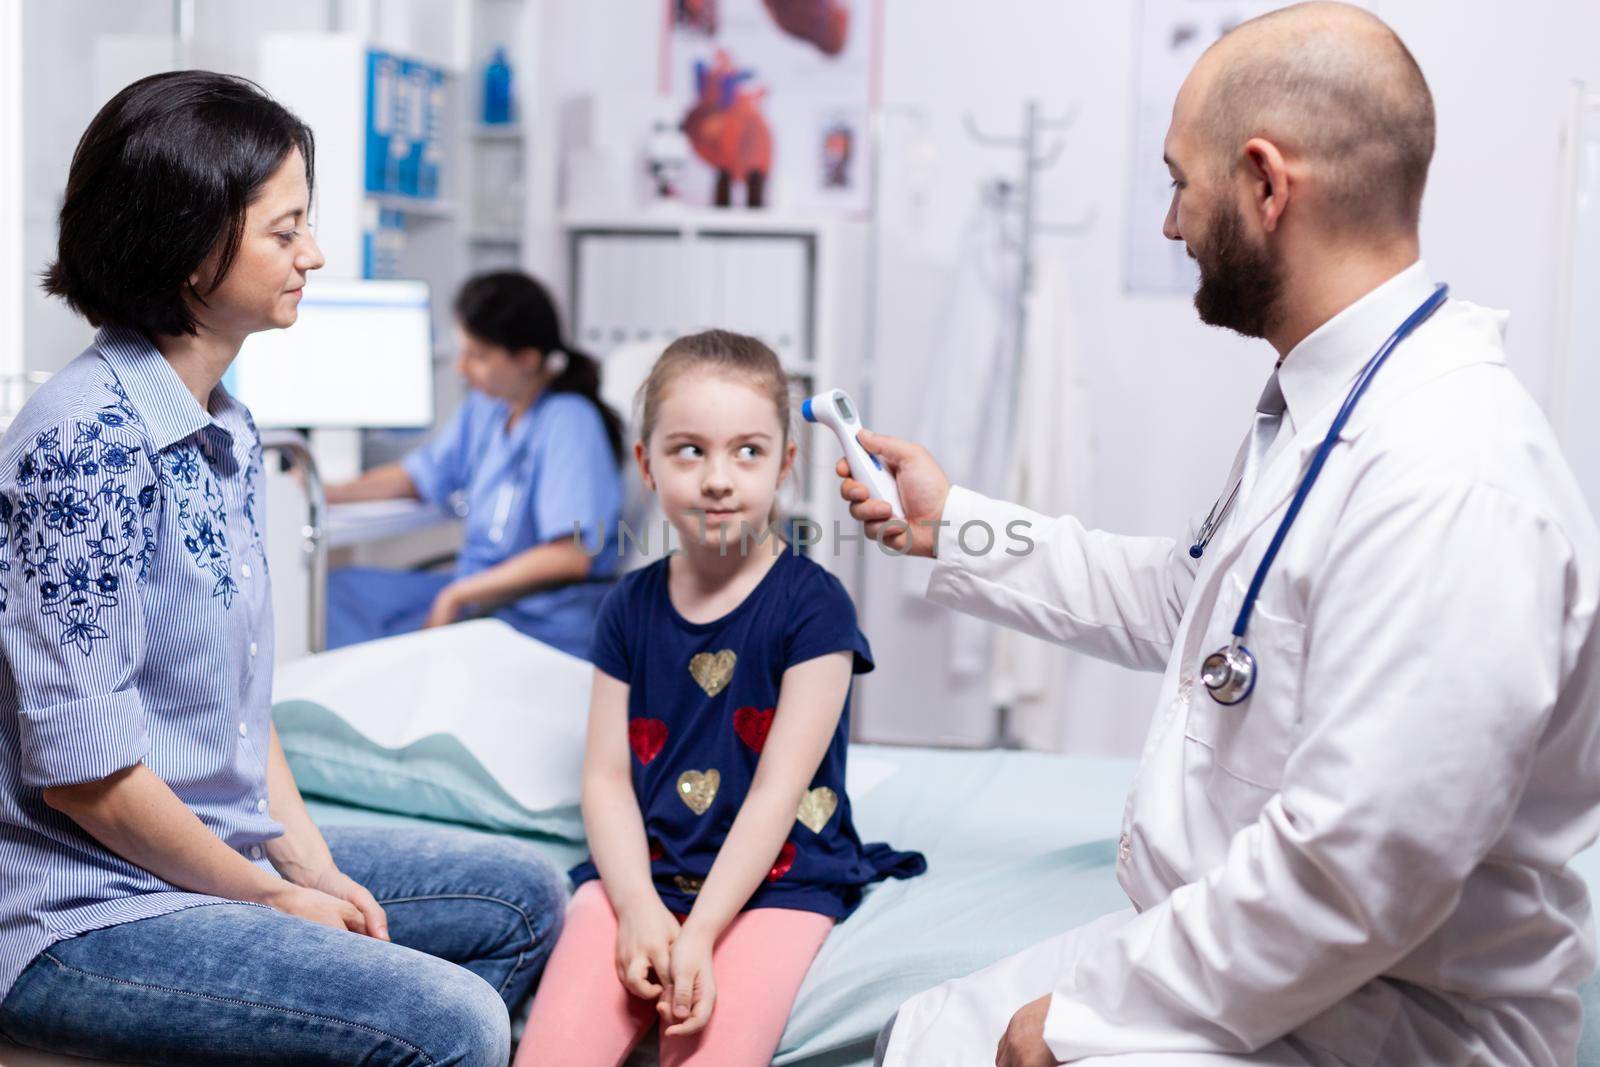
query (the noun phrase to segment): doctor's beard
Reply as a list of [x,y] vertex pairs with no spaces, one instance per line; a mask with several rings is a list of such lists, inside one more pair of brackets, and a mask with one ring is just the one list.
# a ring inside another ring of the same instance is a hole
[[1205,241],[1189,249],[1199,266],[1200,281],[1194,297],[1195,306],[1201,320],[1207,324],[1229,329],[1248,337],[1263,338],[1276,325],[1280,314],[1279,303],[1284,285],[1283,268],[1277,257],[1266,247],[1253,245],[1246,233],[1241,212],[1231,201],[1224,200],[1219,206]]

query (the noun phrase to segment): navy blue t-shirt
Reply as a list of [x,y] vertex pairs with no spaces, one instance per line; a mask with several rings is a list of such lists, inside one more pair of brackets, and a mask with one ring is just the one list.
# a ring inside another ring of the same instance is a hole
[[[872,670],[871,650],[857,623],[853,604],[840,582],[812,560],[785,549],[746,599],[723,617],[707,623],[690,623],[674,609],[667,591],[667,558],[625,576],[602,604],[591,658],[600,670],[629,685],[629,739],[634,787],[650,843],[653,880],[664,904],[679,915],[689,912],[748,791],[776,711],[782,676],[789,667],[833,652],[852,651],[855,674]],[[847,693],[836,731],[771,872],[744,907],[781,907],[845,918],[859,904],[864,886],[888,876],[908,878],[927,868],[921,854],[895,851],[885,844],[863,845],[854,828],[845,787],[849,710]],[[599,877],[591,860],[570,872],[575,885]]]

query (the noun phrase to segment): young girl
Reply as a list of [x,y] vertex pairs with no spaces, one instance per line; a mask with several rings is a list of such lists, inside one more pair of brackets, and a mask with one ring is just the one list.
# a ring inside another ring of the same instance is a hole
[[754,338],[713,331],[677,340],[664,352],[641,390],[642,426],[635,453],[643,478],[679,534],[683,550],[625,577],[601,607],[593,655],[596,664],[582,804],[593,858],[571,872],[578,891],[530,1016],[515,1066],[615,1067],[659,1017],[662,1067],[690,1064],[732,1067],[771,1063],[802,978],[831,927],[858,906],[865,886],[886,876],[909,877],[925,870],[923,856],[859,842],[844,785],[851,676],[873,668],[848,595],[835,577],[767,533],[778,488],[794,467],[787,380],[774,354]]

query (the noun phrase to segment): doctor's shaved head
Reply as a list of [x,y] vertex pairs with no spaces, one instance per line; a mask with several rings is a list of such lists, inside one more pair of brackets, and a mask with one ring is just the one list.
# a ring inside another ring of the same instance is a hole
[[1273,142],[1286,156],[1304,161],[1318,190],[1324,224],[1335,230],[1384,234],[1415,232],[1435,138],[1435,115],[1431,92],[1415,59],[1393,30],[1371,13],[1344,3],[1314,2],[1287,7],[1241,24],[1218,41],[1197,64],[1184,91],[1195,93],[1195,146],[1228,175],[1242,163],[1244,144],[1255,136]]

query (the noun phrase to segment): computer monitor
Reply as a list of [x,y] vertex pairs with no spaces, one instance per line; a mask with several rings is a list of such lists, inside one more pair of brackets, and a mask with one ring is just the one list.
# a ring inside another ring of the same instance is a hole
[[292,327],[249,335],[224,383],[251,411],[259,427],[267,428],[419,428],[431,426],[434,416],[433,348],[428,283],[420,281],[327,279],[312,275],[303,291],[298,320]]

